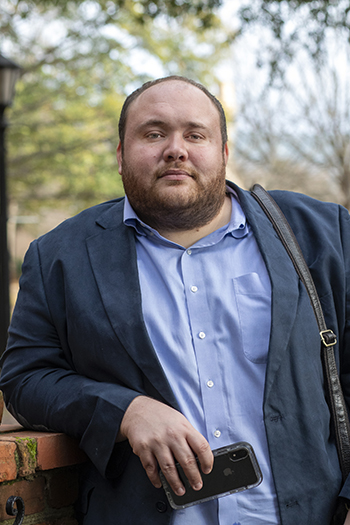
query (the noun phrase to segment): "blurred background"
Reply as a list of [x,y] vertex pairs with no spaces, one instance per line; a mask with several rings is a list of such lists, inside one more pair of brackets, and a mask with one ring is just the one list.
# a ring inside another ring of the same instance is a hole
[[114,157],[118,139],[117,123],[122,103],[128,94],[147,80],[171,74],[184,75],[204,83],[223,103],[229,123],[230,151],[229,177],[246,189],[256,181],[268,188],[288,189],[350,206],[350,99],[349,67],[350,9],[348,0],[220,0],[85,0],[2,0],[0,8],[0,53],[20,66],[21,70],[12,106],[6,110],[8,125],[6,136],[7,156],[8,240],[10,257],[11,306],[15,300],[23,256],[30,241],[86,207],[124,194]]

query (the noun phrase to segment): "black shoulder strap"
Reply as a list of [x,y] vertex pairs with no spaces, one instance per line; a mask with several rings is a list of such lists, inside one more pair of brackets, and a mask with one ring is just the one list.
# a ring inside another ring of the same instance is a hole
[[289,255],[297,272],[307,291],[314,311],[320,333],[324,371],[330,407],[334,424],[339,459],[344,482],[350,472],[350,428],[348,415],[337,370],[333,346],[337,343],[336,336],[332,330],[327,329],[321,305],[315,285],[296,238],[287,220],[279,207],[269,193],[261,186],[256,183],[251,190],[252,195],[260,205],[273,225],[282,243]]

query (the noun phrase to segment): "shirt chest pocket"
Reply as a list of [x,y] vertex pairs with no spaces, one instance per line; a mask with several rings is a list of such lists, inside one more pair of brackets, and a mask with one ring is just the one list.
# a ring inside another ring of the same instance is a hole
[[246,358],[252,362],[259,364],[266,363],[267,359],[269,344],[271,324],[271,291],[270,284],[267,279],[263,282],[257,273],[250,273],[233,278],[233,282],[241,334],[243,351]]

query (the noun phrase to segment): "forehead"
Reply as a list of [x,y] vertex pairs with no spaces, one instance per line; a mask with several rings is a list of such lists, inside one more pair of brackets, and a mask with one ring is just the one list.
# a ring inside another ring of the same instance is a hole
[[128,110],[127,121],[127,128],[139,125],[144,121],[150,119],[158,119],[167,121],[188,122],[200,122],[211,127],[217,125],[219,130],[220,122],[219,112],[214,104],[205,93],[194,85],[181,81],[166,81],[155,85],[143,92],[136,100],[132,102]]

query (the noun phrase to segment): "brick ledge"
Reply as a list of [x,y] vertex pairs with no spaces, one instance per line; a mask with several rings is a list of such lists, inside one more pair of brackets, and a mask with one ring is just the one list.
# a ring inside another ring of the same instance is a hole
[[0,425],[0,482],[7,482],[31,475],[39,471],[44,471],[62,467],[66,467],[83,463],[87,459],[85,454],[79,447],[78,440],[61,433],[57,433],[30,431],[25,429],[18,424]]

